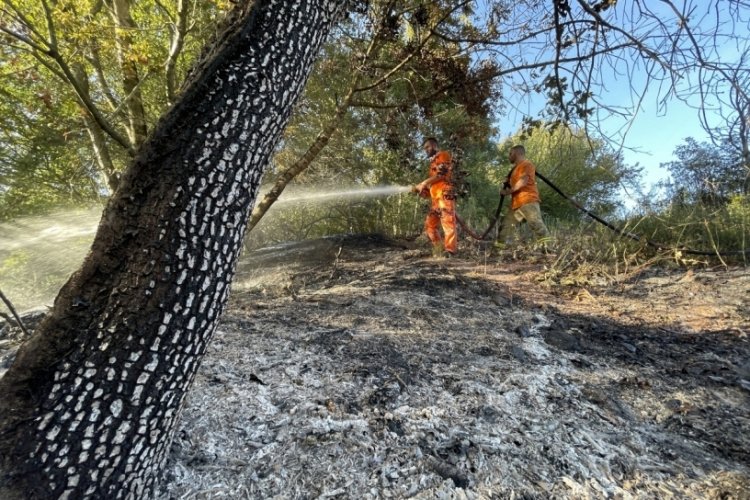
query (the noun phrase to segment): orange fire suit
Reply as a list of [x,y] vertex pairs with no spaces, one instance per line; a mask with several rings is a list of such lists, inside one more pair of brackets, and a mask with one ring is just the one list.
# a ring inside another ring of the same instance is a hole
[[431,209],[425,220],[425,231],[433,245],[438,245],[441,240],[439,229],[441,225],[444,235],[444,250],[455,254],[457,250],[456,215],[456,209],[455,204],[456,194],[452,183],[453,163],[451,154],[446,151],[441,151],[433,156],[430,164],[429,177],[440,176],[440,178],[429,187],[429,193],[431,200]]
[[513,193],[511,209],[515,210],[526,204],[534,202],[540,203],[541,201],[536,181],[536,170],[534,164],[530,161],[524,158],[512,171],[508,181],[510,186],[514,186],[524,175],[528,176],[528,182],[524,187]]
[[524,219],[537,238],[541,239],[549,236],[548,230],[544,224],[539,206],[541,200],[536,181],[536,170],[534,164],[525,158],[513,168],[509,176],[508,185],[515,186],[523,176],[528,176],[528,180],[525,186],[512,193],[511,209],[507,212],[502,222],[500,233],[497,240],[506,244],[513,244],[517,237],[517,228]]

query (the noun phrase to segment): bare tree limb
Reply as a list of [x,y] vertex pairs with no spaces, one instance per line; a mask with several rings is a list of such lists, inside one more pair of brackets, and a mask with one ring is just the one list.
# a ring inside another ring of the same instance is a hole
[[6,297],[4,293],[0,289],[0,298],[9,310],[13,316],[16,322],[23,332],[24,336],[28,336],[29,334],[28,330],[25,327],[21,319],[10,300]]
[[170,103],[174,102],[177,85],[176,78],[176,64],[184,46],[185,39],[187,32],[187,28],[189,4],[189,0],[177,0],[176,9],[177,7],[176,19],[172,19],[170,27],[172,34],[172,38],[167,59],[165,65],[167,92],[167,96]]

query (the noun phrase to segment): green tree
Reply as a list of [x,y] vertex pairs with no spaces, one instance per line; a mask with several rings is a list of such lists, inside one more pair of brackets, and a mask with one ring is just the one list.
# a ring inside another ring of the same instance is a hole
[[[479,64],[473,62],[466,47],[445,38],[446,33],[455,36],[468,33],[467,15],[472,12],[472,2],[426,2],[405,0],[370,2],[362,15],[352,17],[333,36],[306,92],[301,109],[286,135],[285,150],[278,158],[277,169],[271,186],[253,211],[249,225],[251,231],[276,201],[289,183],[316,162],[321,152],[341,129],[353,135],[354,128],[344,126],[353,122],[379,124],[387,130],[388,149],[413,148],[415,143],[404,140],[420,131],[419,123],[428,121],[431,116],[459,108],[469,115],[489,115],[489,101],[497,96],[490,74],[495,68],[485,57]],[[406,121],[412,126],[412,131],[402,135],[400,130]]]
[[662,181],[640,200],[638,210],[630,219],[630,224],[638,226],[638,231],[655,241],[710,252],[730,252],[745,251],[748,247],[748,228],[750,224],[750,197],[746,194],[747,180],[744,173],[744,155],[741,148],[736,147],[737,143],[723,143],[719,145],[704,142],[700,143],[688,137],[674,152],[677,160],[664,164],[672,175],[670,180]]
[[[428,162],[419,146],[422,136],[435,135],[441,138],[442,146],[452,150],[462,149],[460,169],[469,172],[470,195],[459,200],[459,211],[473,225],[481,226],[487,223],[491,205],[497,201],[497,193],[486,176],[497,154],[490,137],[491,128],[486,117],[470,116],[460,108],[443,111],[427,120],[416,107],[408,112],[386,111],[365,108],[352,110],[342,122],[341,127],[347,133],[337,134],[311,165],[296,178],[289,194],[292,200],[299,192],[365,189],[370,186],[387,185],[411,186],[427,175]],[[410,193],[386,198],[326,198],[324,203],[313,201],[285,203],[285,196],[265,216],[251,234],[251,244],[256,245],[343,232],[375,232],[395,236],[411,235],[420,230],[424,219],[425,202]],[[276,161],[288,151],[285,147],[276,157]]]
[[[59,172],[82,173],[81,164],[87,165],[88,179],[71,174],[71,183],[79,184],[76,189],[93,197],[117,187],[120,172],[143,141],[149,129],[175,98],[177,86],[211,34],[222,11],[220,6],[209,0],[182,0],[166,5],[157,0],[136,3],[123,0],[73,0],[59,1],[1,0],[0,9],[0,105],[7,113],[0,139],[0,147],[5,151],[0,192],[0,213],[13,213],[12,200],[25,199],[31,208],[37,200],[28,181],[28,144],[42,138],[36,150],[41,156],[35,177],[42,179],[48,171],[52,183]],[[66,147],[82,155],[83,159],[57,150]],[[62,136],[65,141],[42,139],[48,133],[54,138]]]
[[32,120],[23,107],[8,99],[0,104],[0,220],[47,210],[62,206],[78,206],[89,203],[98,198],[101,191],[97,168],[91,158],[84,133],[76,129],[74,119],[60,120],[57,110],[46,107],[36,113]]
[[680,145],[675,149],[674,154],[679,160],[661,164],[670,171],[672,178],[671,182],[667,185],[668,191],[667,197],[672,202],[684,204],[692,204],[699,203],[711,206],[719,206],[728,203],[733,195],[743,194],[746,184],[742,157],[736,149],[727,144],[719,146],[707,143],[699,143],[692,138],[686,138],[684,144]]
[[[293,148],[275,172],[276,191],[258,205],[253,225],[290,180],[309,167],[347,114],[360,107],[411,114],[414,105],[428,117],[434,112],[432,102],[452,100],[471,114],[486,112],[488,88],[492,93],[491,111],[498,113],[517,108],[538,92],[550,99],[543,117],[593,131],[604,117],[630,119],[640,106],[613,107],[602,82],[614,72],[631,81],[634,99],[656,87],[661,102],[700,94],[707,111],[726,95],[722,108],[727,126],[715,129],[718,136],[731,138],[743,153],[746,180],[748,169],[747,99],[748,41],[741,30],[749,14],[744,2],[712,0],[686,14],[673,0],[629,8],[622,2],[546,2],[494,0],[482,4],[472,1],[379,0],[360,4],[360,10],[338,34],[315,72],[328,79],[318,94],[299,116],[298,127],[311,133],[299,138],[288,135],[284,142]],[[217,22],[226,5],[206,0],[178,0],[172,5],[153,0],[143,2],[66,0],[62,1],[3,0],[0,9],[0,69],[0,100],[18,100],[33,124],[40,120],[41,107],[51,105],[60,111],[52,122],[66,140],[65,146],[81,151],[95,163],[99,178],[87,182],[102,185],[91,193],[115,189],[120,171],[155,120],[175,98],[180,84],[203,42],[217,29]],[[16,137],[9,137],[0,146],[10,152],[0,196],[28,188],[26,183],[14,184]],[[724,41],[735,41],[736,51],[712,50]],[[735,22],[724,22],[724,17],[708,15],[715,10],[727,13]],[[41,133],[29,132],[25,140],[41,137]],[[78,169],[77,165],[57,166],[58,170]],[[697,75],[695,79],[681,78],[688,73]],[[61,162],[64,155],[51,154]]]

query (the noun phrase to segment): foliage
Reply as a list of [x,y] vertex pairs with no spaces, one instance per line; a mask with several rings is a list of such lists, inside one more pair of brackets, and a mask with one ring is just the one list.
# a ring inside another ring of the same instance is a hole
[[[324,192],[363,189],[383,185],[410,186],[426,178],[429,163],[417,146],[419,142],[414,140],[394,150],[388,147],[388,129],[379,127],[378,115],[369,113],[365,116],[353,112],[349,119],[358,123],[357,127],[343,127],[352,134],[337,136],[313,165],[296,182],[291,194],[300,189]],[[321,202],[284,203],[284,196],[248,237],[252,247],[276,242],[341,233],[370,233],[375,232],[398,237],[416,234],[421,230],[428,202],[408,193],[383,198],[346,199]],[[471,195],[458,201],[459,211],[468,222],[478,227],[488,223],[490,210],[497,201],[497,189],[489,175],[493,170],[492,163],[497,153],[489,137],[463,140],[452,148],[449,140],[443,140],[443,147],[454,151],[459,144],[463,150],[460,169],[470,172]],[[449,126],[461,123],[460,118],[444,116]],[[435,131],[440,132],[442,124],[435,122]],[[464,124],[473,120],[463,115]],[[446,133],[436,133],[441,137]]]
[[164,112],[176,92],[172,80],[181,81],[209,36],[225,6],[211,0],[179,1],[174,4],[163,4],[157,0],[134,3],[120,1],[126,12],[116,9],[114,1],[100,2],[70,0],[49,3],[26,0],[1,0],[0,8],[0,150],[3,154],[0,164],[0,218],[43,211],[54,205],[96,200],[116,186],[118,175],[142,140],[134,128],[140,123],[146,132]]
[[[602,120],[631,120],[639,106],[614,106],[603,83],[613,73],[630,82],[633,97],[656,87],[659,99],[703,97],[698,105],[707,109],[722,100],[720,126],[704,123],[717,140],[729,141],[743,159],[735,179],[748,187],[747,105],[748,45],[742,31],[749,13],[741,2],[730,1],[716,18],[706,14],[719,4],[714,0],[686,15],[670,1],[629,8],[622,2],[574,2],[377,0],[359,3],[328,41],[265,180],[267,187],[303,158],[327,126],[340,130],[294,182],[297,187],[361,186],[414,183],[422,178],[426,164],[417,146],[425,135],[437,135],[447,147],[464,149],[463,168],[470,171],[471,195],[458,203],[461,214],[474,228],[484,228],[497,203],[496,189],[510,166],[504,160],[509,141],[496,150],[492,145],[493,119],[542,95],[548,103],[539,116],[523,115],[525,141],[520,132],[511,140],[524,142],[539,170],[588,208],[604,215],[614,215],[619,189],[633,183],[639,173],[605,145],[607,137],[595,132]],[[220,30],[219,21],[231,5],[223,0],[127,2],[127,12],[115,12],[114,2],[1,0],[0,19],[0,219],[44,211],[61,204],[76,205],[99,200],[116,186],[118,174],[141,142],[134,123],[142,120],[147,131],[174,100],[181,82],[196,59],[200,48]],[[266,223],[252,239],[258,242],[341,231],[381,230],[391,234],[406,234],[421,228],[421,203],[403,194],[392,199],[361,201],[347,205],[280,208],[275,216],[283,230]],[[716,156],[707,145],[687,142],[670,167],[685,184],[675,183],[669,201],[654,210],[678,210],[670,204],[690,205],[706,195],[725,204],[738,189],[723,155]],[[540,182],[545,214],[564,219],[578,217],[578,212]],[[705,183],[705,155],[720,159],[721,182]],[[735,51],[720,50],[725,42],[735,42]],[[142,102],[142,112],[131,104]]]
[[725,262],[747,259],[739,252],[748,251],[748,235],[750,231],[750,196],[744,192],[746,187],[742,155],[735,148],[702,143],[689,138],[674,151],[678,160],[666,164],[672,175],[671,181],[661,183],[638,200],[638,208],[626,219],[636,233],[657,243],[676,248],[680,247],[712,253],[726,253]]
[[641,244],[618,237],[608,229],[589,219],[575,222],[568,222],[558,225],[553,231],[554,237],[548,247],[554,257],[546,267],[541,277],[542,280],[554,285],[581,287],[612,284],[616,280],[628,277],[657,261],[668,262],[668,257],[654,254],[653,250]]
[[[677,248],[681,247],[700,251],[733,253],[749,250],[748,234],[750,233],[750,197],[743,195],[734,195],[727,204],[719,205],[699,203],[687,204],[679,201],[647,207],[644,212],[632,216],[629,221],[635,232],[655,242]],[[736,255],[732,260],[744,260],[742,255]]]
[[[438,28],[451,32],[466,30],[466,10],[451,2],[421,3],[418,10],[409,9],[412,2],[372,2],[363,17],[354,16],[333,35],[313,73],[265,182],[267,187],[283,190],[289,182],[289,171],[298,169],[292,188],[330,189],[331,185],[353,188],[386,184],[411,185],[425,178],[427,164],[419,146],[424,136],[438,136],[447,149],[463,148],[467,153],[462,168],[472,171],[473,180],[480,186],[482,167],[473,153],[476,148],[491,150],[491,103],[497,96],[496,86],[484,76],[491,66],[468,56],[459,44],[434,36]],[[253,245],[288,239],[294,235],[314,236],[344,231],[382,231],[389,234],[402,234],[417,231],[423,220],[421,205],[415,214],[413,199],[403,196],[390,200],[378,200],[333,206],[314,206],[303,212],[285,205],[272,217],[283,230],[275,231],[273,224],[266,222],[253,231],[249,238]],[[309,153],[319,146],[321,153]]]
[[672,175],[672,182],[665,184],[670,202],[685,205],[700,203],[711,206],[725,205],[733,195],[741,194],[746,186],[746,181],[742,157],[731,147],[714,145],[706,143],[699,143],[692,138],[686,138],[684,144],[677,147],[674,152],[678,160],[670,162],[664,165]]
[[[436,135],[435,120],[441,122],[446,136],[455,135],[462,139],[488,135],[492,101],[497,98],[496,86],[491,77],[494,66],[487,58],[469,54],[465,47],[447,36],[466,35],[471,23],[466,16],[472,12],[469,2],[434,2],[430,4],[415,2],[407,1],[371,2],[358,14],[352,16],[334,35],[308,89],[309,99],[305,100],[315,112],[312,122],[318,125],[308,130],[312,133],[297,154],[288,156],[259,203],[254,208],[249,224],[251,232],[289,184],[309,168],[320,168],[319,155],[342,130],[351,134],[354,129],[342,126],[350,118],[384,128],[386,132],[384,147],[403,154],[402,164],[408,164],[414,148],[425,135]],[[324,92],[324,106],[315,106],[315,78],[319,78]]]

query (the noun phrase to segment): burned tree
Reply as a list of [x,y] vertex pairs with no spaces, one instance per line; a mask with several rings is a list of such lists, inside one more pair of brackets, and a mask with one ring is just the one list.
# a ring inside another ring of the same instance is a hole
[[2,467],[1,498],[146,498],[153,492],[182,404],[225,303],[247,220],[264,167],[290,115],[291,107],[303,87],[318,47],[343,9],[344,0],[259,0],[241,14],[216,51],[140,150],[103,215],[92,248],[80,270],[64,285],[48,317],[19,353],[14,364],[0,382],[0,452]]

